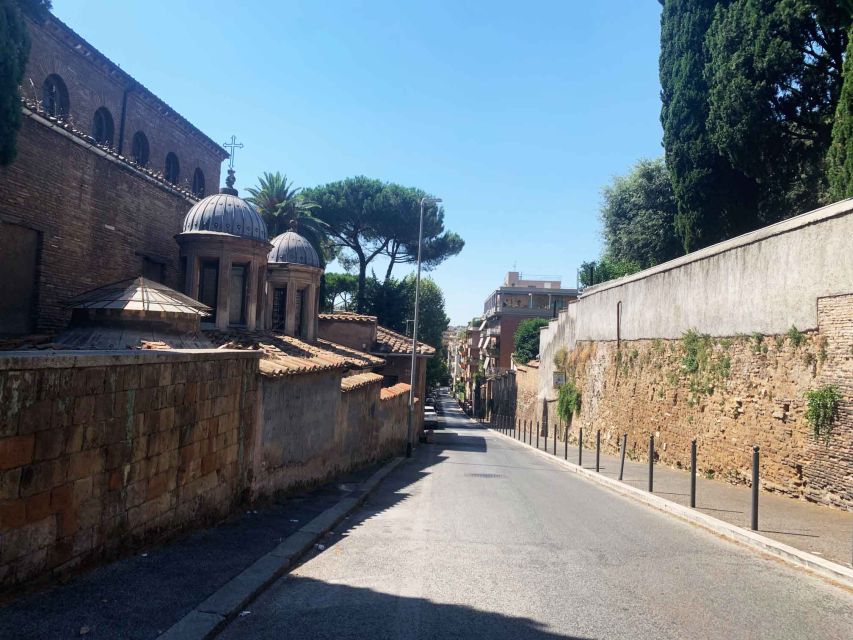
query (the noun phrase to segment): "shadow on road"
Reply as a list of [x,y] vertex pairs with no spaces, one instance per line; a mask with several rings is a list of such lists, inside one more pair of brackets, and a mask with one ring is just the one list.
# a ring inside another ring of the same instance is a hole
[[369,589],[325,582],[291,575],[274,586],[264,599],[263,607],[249,607],[251,614],[233,621],[221,636],[225,640],[232,638],[251,638],[255,640],[286,638],[291,639],[349,638],[353,639],[396,638],[487,638],[491,640],[585,640],[581,637],[556,634],[547,630],[545,626],[529,618],[515,617],[459,605],[438,603],[426,599],[388,594]]

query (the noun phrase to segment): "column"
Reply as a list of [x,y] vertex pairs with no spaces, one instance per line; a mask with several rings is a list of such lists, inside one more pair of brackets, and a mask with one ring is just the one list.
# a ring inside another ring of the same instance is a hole
[[317,316],[316,309],[317,287],[315,284],[310,284],[306,289],[305,302],[303,310],[303,316],[306,320],[305,324],[305,339],[310,342],[315,341],[316,337]]
[[220,258],[219,263],[218,286],[218,293],[216,323],[217,329],[226,330],[229,324],[230,304],[230,276],[232,261],[232,256],[228,253],[224,253]]
[[287,279],[286,298],[286,307],[285,334],[291,336],[295,335],[297,325],[296,312],[296,281],[289,275]]
[[254,330],[256,326],[256,318],[258,294],[258,269],[257,258],[253,257],[249,264],[248,273],[249,280],[246,293],[247,298],[246,311],[246,326],[248,330]]

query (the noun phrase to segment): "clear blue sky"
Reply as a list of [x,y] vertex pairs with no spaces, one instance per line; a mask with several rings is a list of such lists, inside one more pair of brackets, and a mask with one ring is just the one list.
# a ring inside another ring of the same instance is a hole
[[483,301],[514,265],[525,274],[561,274],[566,285],[574,287],[577,265],[598,255],[601,245],[598,212],[601,188],[640,158],[661,156],[657,65],[660,5],[652,0],[519,2],[449,0],[278,1],[176,1],[54,0],[55,14],[219,143],[235,133],[246,146],[237,156],[238,187],[251,186],[263,171],[282,171],[299,186],[311,186],[359,174],[421,188],[443,197],[447,226],[466,239],[465,250],[431,273],[444,291],[452,324],[461,324],[482,311]]

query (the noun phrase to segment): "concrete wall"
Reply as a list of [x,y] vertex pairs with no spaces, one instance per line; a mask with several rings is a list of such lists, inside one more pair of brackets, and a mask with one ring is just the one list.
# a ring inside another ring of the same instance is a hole
[[135,543],[226,516],[239,501],[246,486],[249,468],[246,447],[253,428],[257,355],[248,351],[210,351],[186,352],[90,353],[60,356],[41,353],[0,357],[0,585],[8,587],[50,572],[60,573],[104,559]]
[[817,298],[847,293],[853,288],[853,200],[846,200],[707,248],[628,277],[586,289],[578,302],[576,340],[617,340],[617,305],[621,302],[620,334],[622,339],[677,338],[690,329],[716,336],[731,336],[741,333],[781,334],[795,324],[800,330],[817,328]]

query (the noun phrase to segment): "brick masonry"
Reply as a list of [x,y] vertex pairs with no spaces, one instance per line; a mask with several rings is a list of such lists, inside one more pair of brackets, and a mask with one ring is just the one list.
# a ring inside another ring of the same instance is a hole
[[125,548],[169,533],[224,517],[241,498],[248,484],[247,440],[251,439],[255,413],[257,358],[244,352],[203,353],[193,354],[141,354],[137,356],[100,356],[64,358],[65,367],[56,359],[8,358],[0,363],[0,583],[7,587],[50,572],[59,573],[109,557]]
[[70,313],[63,305],[69,297],[104,284],[142,275],[144,255],[162,261],[166,285],[181,290],[179,248],[174,239],[192,202],[177,192],[151,182],[128,166],[100,156],[30,118],[24,118],[19,138],[17,159],[12,165],[0,168],[0,221],[23,226],[38,232],[40,237],[37,275],[35,313],[40,331],[61,329],[66,323]]
[[[602,445],[608,453],[617,453],[619,434],[628,433],[628,456],[646,460],[649,434],[655,434],[658,462],[679,468],[689,468],[690,440],[697,438],[699,472],[734,483],[750,483],[752,445],[761,446],[761,488],[841,508],[853,508],[853,294],[819,298],[817,302],[818,330],[804,333],[801,345],[795,346],[788,335],[764,336],[759,334],[711,338],[706,361],[694,374],[686,370],[684,340],[655,340],[580,342],[567,354],[569,379],[574,379],[582,394],[582,411],[573,421],[569,442],[577,442],[578,427],[583,427],[585,446],[594,446],[595,430],[602,429]],[[805,418],[806,392],[827,384],[837,385],[843,398],[829,438],[816,438]],[[528,385],[518,384],[518,418],[535,420],[541,411],[530,411]],[[548,403],[548,422],[557,425],[556,403]]]

